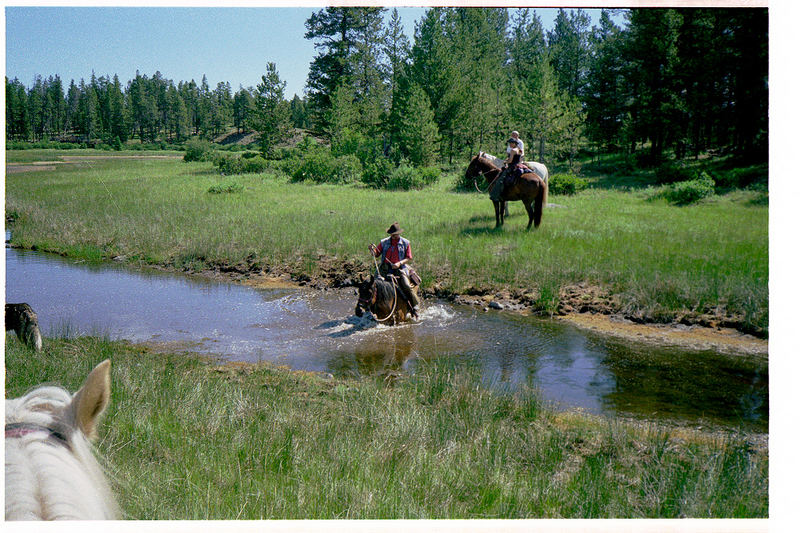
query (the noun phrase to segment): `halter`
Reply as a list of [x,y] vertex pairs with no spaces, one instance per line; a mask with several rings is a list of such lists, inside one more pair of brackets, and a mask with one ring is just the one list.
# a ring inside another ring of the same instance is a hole
[[46,433],[48,437],[52,437],[61,444],[65,446],[69,446],[67,438],[60,432],[52,428],[30,423],[10,423],[5,425],[5,438],[20,438],[33,433]]

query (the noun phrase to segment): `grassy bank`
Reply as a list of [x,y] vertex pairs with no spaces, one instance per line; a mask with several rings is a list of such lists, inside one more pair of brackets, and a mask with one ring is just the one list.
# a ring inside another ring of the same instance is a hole
[[[550,202],[560,206],[546,209],[542,225],[537,231],[525,232],[526,217],[520,203],[512,204],[512,214],[503,230],[494,230],[493,206],[483,194],[453,192],[456,174],[447,175],[438,185],[422,191],[388,192],[349,186],[290,184],[284,175],[272,174],[220,177],[208,163],[185,163],[179,160],[134,160],[117,158],[57,165],[53,170],[8,173],[6,180],[6,211],[14,220],[13,244],[97,260],[121,256],[128,260],[191,270],[214,268],[243,272],[289,273],[299,278],[317,278],[346,264],[364,272],[372,266],[365,245],[378,240],[392,221],[400,221],[412,243],[416,266],[426,290],[440,294],[485,294],[508,289],[530,306],[550,313],[558,310],[565,288],[582,284],[601,288],[614,310],[640,320],[662,322],[707,315],[745,331],[766,335],[768,327],[768,208],[748,192],[740,191],[682,208],[649,197],[648,193],[594,187],[575,196],[551,195]],[[25,151],[7,153],[7,162],[53,160],[70,153]],[[611,179],[602,175],[593,182],[601,185]],[[210,194],[213,188],[235,192]]]
[[218,366],[188,354],[153,354],[141,348],[94,338],[46,339],[43,353],[31,353],[11,335],[6,336],[6,396],[15,398],[42,381],[59,382],[74,392],[95,364],[111,357],[113,398],[101,430],[98,446],[127,519],[408,518],[660,517],[766,517],[768,513],[768,456],[764,446],[753,447],[742,435],[721,435],[553,412],[531,390],[512,397],[490,393],[467,371],[455,371],[442,364],[422,366],[417,374],[388,385],[377,379],[331,380],[269,366]]

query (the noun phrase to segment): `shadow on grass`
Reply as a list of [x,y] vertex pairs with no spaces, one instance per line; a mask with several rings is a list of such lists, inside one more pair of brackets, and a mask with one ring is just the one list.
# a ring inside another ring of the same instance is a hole
[[504,226],[499,227],[495,227],[492,219],[492,224],[485,227],[471,227],[463,229],[461,232],[461,235],[475,237],[473,236],[494,235],[498,235],[504,233]]

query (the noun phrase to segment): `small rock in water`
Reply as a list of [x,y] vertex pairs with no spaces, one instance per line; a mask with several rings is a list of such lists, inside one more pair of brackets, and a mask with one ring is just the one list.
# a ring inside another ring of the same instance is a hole
[[495,301],[491,301],[493,302],[490,302],[489,307],[493,309],[500,310],[504,309],[504,305]]

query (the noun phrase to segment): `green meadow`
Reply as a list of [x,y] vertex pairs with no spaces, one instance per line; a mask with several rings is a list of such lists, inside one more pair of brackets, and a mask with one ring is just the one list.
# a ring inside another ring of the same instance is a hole
[[[561,289],[581,283],[598,287],[612,297],[617,312],[640,321],[669,322],[686,315],[708,313],[718,316],[745,332],[768,335],[768,208],[766,191],[734,189],[683,207],[669,203],[642,177],[610,173],[608,162],[588,178],[591,187],[572,196],[551,194],[540,229],[525,232],[527,217],[521,203],[511,203],[511,215],[502,229],[495,229],[492,204],[484,194],[457,190],[455,185],[465,169],[454,166],[433,186],[422,190],[402,191],[377,190],[358,185],[292,183],[280,171],[222,177],[209,162],[184,163],[176,151],[174,159],[136,159],[108,156],[110,152],[27,150],[7,152],[7,164],[73,159],[44,170],[6,174],[6,216],[13,230],[12,244],[97,261],[121,257],[134,264],[148,264],[189,271],[219,268],[250,272],[288,272],[297,278],[318,276],[324,268],[348,264],[365,273],[373,267],[366,245],[379,240],[392,222],[399,221],[411,241],[415,267],[423,277],[423,289],[440,295],[489,294],[505,289],[524,296],[532,307],[544,313],[558,312]],[[91,162],[73,156],[107,155]],[[141,152],[122,152],[134,157]]]
[[444,363],[423,363],[416,373],[386,384],[381,378],[329,379],[272,366],[220,365],[187,353],[152,353],[141,347],[99,338],[47,338],[42,353],[31,352],[11,333],[6,335],[6,396],[15,398],[41,382],[56,382],[75,392],[94,365],[109,357],[112,362],[112,401],[101,426],[97,450],[126,518],[146,520],[213,519],[618,518],[767,518],[769,458],[765,440],[737,432],[712,433],[648,423],[552,411],[531,389],[508,395],[488,391],[469,368],[456,369]]

